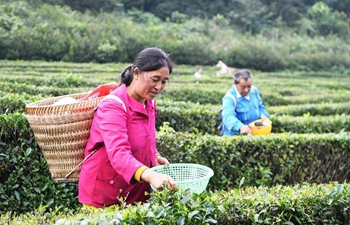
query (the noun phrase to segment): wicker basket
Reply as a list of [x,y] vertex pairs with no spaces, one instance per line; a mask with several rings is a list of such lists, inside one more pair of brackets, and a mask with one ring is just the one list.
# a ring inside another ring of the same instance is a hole
[[[52,105],[63,98],[70,97],[77,99],[83,98],[88,93],[80,93],[78,94],[66,95],[47,99],[26,105],[25,111],[28,121],[40,148],[48,164],[49,170],[53,179],[58,182],[74,182],[78,180],[79,174],[81,168],[77,168],[73,173],[69,173],[84,159],[84,151],[88,139],[95,108],[103,98],[103,97],[62,105]],[[69,177],[65,177],[69,174]]]
[[[206,166],[198,164],[184,163],[173,163],[175,164],[170,164],[166,169],[163,165],[150,168],[153,170],[153,171],[167,175],[171,177],[176,183],[178,187],[184,189],[184,190],[189,189],[193,192],[199,194],[203,192],[206,188],[208,184],[210,179],[214,174],[213,170]],[[151,184],[152,190],[157,190],[152,186]]]

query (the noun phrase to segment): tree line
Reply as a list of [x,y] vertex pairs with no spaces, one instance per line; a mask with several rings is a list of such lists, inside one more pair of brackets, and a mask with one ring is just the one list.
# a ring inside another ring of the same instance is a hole
[[266,71],[287,70],[317,70],[344,69],[350,65],[349,33],[350,33],[347,1],[330,0],[326,1],[286,0],[277,1],[259,0],[211,1],[207,0],[181,1],[139,0],[135,1],[117,0],[77,0],[73,1],[63,0],[0,0],[0,59],[17,60],[34,60],[105,63],[110,62],[130,62],[141,49],[151,46],[161,47],[172,55],[177,64],[204,65],[215,65],[218,60],[222,60],[231,66],[244,67]]
[[221,14],[232,28],[245,32],[258,33],[267,27],[280,26],[297,31],[306,32],[311,35],[327,35],[331,33],[336,33],[344,37],[349,34],[350,0],[324,0],[320,1],[314,0],[214,0],[193,0],[189,1],[177,0],[103,0],[98,1],[92,0],[29,0],[34,3],[45,3],[63,6],[68,6],[75,10],[82,12],[90,11],[94,13],[107,12],[116,12],[133,10],[137,10],[146,13],[151,13],[164,21],[169,20],[173,22],[182,22],[187,19],[197,17],[202,19],[213,18]]

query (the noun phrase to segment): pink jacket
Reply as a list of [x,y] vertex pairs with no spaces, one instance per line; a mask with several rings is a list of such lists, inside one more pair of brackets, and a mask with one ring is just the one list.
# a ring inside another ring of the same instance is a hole
[[121,104],[114,99],[106,99],[101,102],[96,111],[92,123],[89,140],[85,149],[85,157],[89,154],[97,144],[103,142],[103,146],[83,164],[80,174],[78,187],[79,197],[79,202],[97,207],[102,207],[120,203],[118,198],[122,197],[128,205],[137,201],[146,201],[149,197],[144,194],[151,191],[150,184],[146,182],[137,182],[133,177],[135,172],[142,166],[151,167],[155,165],[155,159],[158,152],[156,148],[155,127],[155,120],[157,113],[155,105],[152,105],[152,101],[146,99],[146,107],[129,96],[126,91],[126,87],[124,84],[111,93],[119,97],[124,103],[126,107],[126,112]]

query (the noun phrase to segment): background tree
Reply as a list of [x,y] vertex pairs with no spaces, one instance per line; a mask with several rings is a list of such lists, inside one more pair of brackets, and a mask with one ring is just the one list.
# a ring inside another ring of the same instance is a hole
[[336,10],[325,2],[340,3],[336,1],[322,1],[315,3],[309,0],[252,0],[216,1],[198,0],[190,1],[148,0],[127,2],[126,0],[76,1],[71,2],[47,0],[0,0],[0,59],[19,60],[36,60],[82,62],[130,62],[137,53],[146,47],[155,46],[162,48],[173,56],[178,64],[207,65],[215,66],[218,60],[222,60],[231,66],[239,68],[245,67],[265,71],[288,70],[322,70],[345,69],[350,66],[349,17],[345,12]]
[[240,30],[243,32],[248,32],[254,34],[259,33],[263,28],[272,24],[271,16],[272,16],[267,7],[259,1],[251,0],[239,0],[234,2],[232,9],[227,16],[230,20],[230,24],[234,25],[235,28]]
[[278,1],[272,0],[261,0],[262,4],[264,4],[266,8],[267,7],[273,21],[275,21],[279,19],[285,24],[289,27],[294,27],[301,18],[305,15],[306,11],[306,6],[303,1],[299,0],[282,0]]

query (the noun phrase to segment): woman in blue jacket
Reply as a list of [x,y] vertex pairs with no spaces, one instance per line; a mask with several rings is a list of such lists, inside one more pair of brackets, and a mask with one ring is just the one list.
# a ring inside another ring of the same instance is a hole
[[268,118],[268,114],[260,96],[257,88],[252,85],[253,80],[253,76],[251,72],[246,69],[242,69],[234,74],[233,79],[234,81],[231,89],[228,90],[225,95],[222,99],[223,106],[220,112],[220,116],[222,117],[222,122],[220,126],[219,125],[220,134],[224,136],[231,136],[237,134],[252,134],[248,124],[255,120],[260,119],[263,121]]

